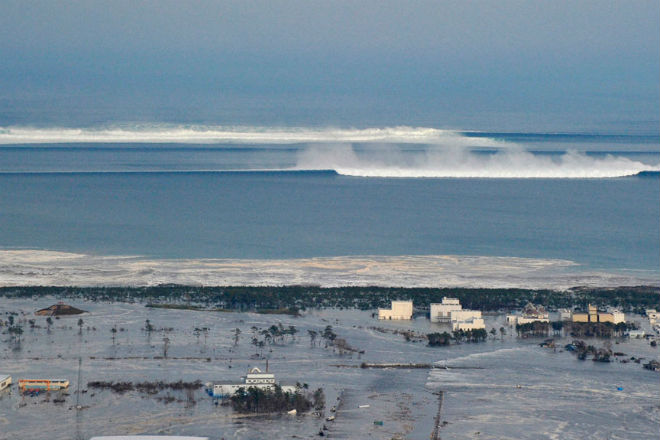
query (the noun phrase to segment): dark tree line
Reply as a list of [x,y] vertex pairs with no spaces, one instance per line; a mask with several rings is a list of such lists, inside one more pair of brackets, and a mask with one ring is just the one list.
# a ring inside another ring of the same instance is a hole
[[273,388],[241,387],[230,398],[232,408],[236,411],[243,413],[262,413],[283,412],[290,411],[294,409],[298,412],[306,412],[312,409],[321,410],[325,407],[325,396],[322,387],[313,392],[309,392],[304,386],[297,386],[295,392],[284,392],[279,385],[275,385]]
[[634,323],[629,323],[623,322],[615,324],[609,322],[601,323],[591,323],[571,322],[567,324],[567,332],[574,337],[593,337],[610,338],[623,336],[627,331],[638,328]]
[[599,306],[614,306],[626,311],[642,312],[647,308],[660,308],[660,288],[648,286],[607,288],[574,288],[564,291],[544,289],[430,288],[350,287],[324,288],[316,286],[237,286],[233,287],[211,286],[189,286],[168,284],[159,286],[137,287],[55,287],[40,286],[18,287],[0,287],[0,296],[15,297],[28,297],[48,295],[90,300],[137,302],[159,304],[185,304],[189,307],[194,307],[241,311],[295,311],[310,308],[353,308],[368,310],[388,306],[392,300],[412,299],[418,307],[428,307],[429,303],[440,302],[443,296],[457,297],[465,308],[489,311],[523,308],[527,303],[538,304],[550,309],[579,307],[584,309],[589,303]]
[[428,345],[433,347],[438,346],[448,346],[453,342],[457,343],[466,342],[482,342],[486,340],[488,335],[487,331],[484,329],[474,329],[472,330],[459,330],[453,331],[451,335],[447,332],[439,333],[431,333],[426,335],[428,341]]

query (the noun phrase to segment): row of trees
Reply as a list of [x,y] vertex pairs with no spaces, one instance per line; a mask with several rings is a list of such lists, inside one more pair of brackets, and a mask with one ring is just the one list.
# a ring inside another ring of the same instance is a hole
[[157,303],[194,303],[206,308],[218,308],[236,310],[275,310],[317,308],[353,308],[368,310],[389,305],[391,300],[410,299],[421,305],[440,302],[443,296],[457,297],[465,308],[484,310],[518,309],[531,302],[553,309],[557,308],[586,307],[589,303],[599,306],[614,306],[626,311],[642,312],[647,308],[660,308],[660,288],[651,286],[608,288],[575,288],[564,291],[541,289],[429,288],[348,287],[326,288],[315,286],[248,286],[226,287],[188,286],[167,284],[147,287],[0,287],[0,296],[28,297],[49,295],[91,300]]
[[608,322],[591,323],[581,322],[569,322],[555,321],[550,323],[546,322],[535,321],[535,322],[516,325],[516,331],[519,337],[536,336],[548,336],[551,328],[554,334],[559,334],[564,330],[573,337],[598,337],[605,338],[620,337],[625,335],[627,331],[637,328],[636,324],[623,322],[615,324]]
[[325,407],[325,396],[322,388],[318,388],[315,392],[311,392],[299,383],[294,392],[284,392],[280,386],[276,384],[273,388],[243,387],[239,388],[230,398],[232,408],[236,411],[242,413],[261,413],[284,412],[294,410],[298,412],[306,412],[312,409],[320,411]]
[[487,331],[484,329],[474,329],[472,330],[459,330],[453,331],[451,335],[447,332],[438,333],[438,332],[427,334],[428,345],[433,347],[438,346],[446,346],[451,345],[452,342],[458,343],[463,342],[482,342],[486,340],[488,335]]
[[615,324],[607,322],[603,323],[588,323],[572,322],[566,324],[568,333],[574,337],[598,337],[605,338],[620,337],[626,334],[630,330],[638,328],[634,323],[629,323],[623,322]]

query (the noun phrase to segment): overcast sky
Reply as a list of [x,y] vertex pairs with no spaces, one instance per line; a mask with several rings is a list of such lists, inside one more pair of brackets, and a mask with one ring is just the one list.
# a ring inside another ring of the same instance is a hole
[[660,108],[660,1],[433,1],[327,1],[146,2],[126,1],[1,1],[0,8],[0,125],[34,123],[96,123],[138,120],[229,123],[374,125],[399,124],[514,129],[545,125],[547,129],[588,130],[608,124],[650,127],[658,123]]

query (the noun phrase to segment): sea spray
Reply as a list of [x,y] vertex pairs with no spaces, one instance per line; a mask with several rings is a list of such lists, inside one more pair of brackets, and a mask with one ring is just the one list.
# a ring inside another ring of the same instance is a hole
[[533,153],[515,145],[486,152],[453,145],[432,145],[417,150],[408,150],[398,145],[384,145],[377,149],[373,148],[356,150],[351,144],[338,144],[336,145],[313,145],[300,152],[296,169],[301,170],[333,170],[342,175],[361,177],[402,178],[609,178],[635,175],[644,172],[660,170],[660,165],[650,165],[624,157],[611,155],[596,157],[574,151],[570,151],[555,155],[548,155]]
[[320,128],[198,125],[143,124],[80,128],[58,127],[34,127],[20,126],[0,127],[0,144],[75,143],[175,143],[210,144],[214,143],[237,144],[283,144],[344,142],[349,143],[392,143],[425,144],[452,143],[457,145],[500,146],[503,142],[488,138],[470,138],[457,131],[423,127],[411,127],[405,126],[370,128]]

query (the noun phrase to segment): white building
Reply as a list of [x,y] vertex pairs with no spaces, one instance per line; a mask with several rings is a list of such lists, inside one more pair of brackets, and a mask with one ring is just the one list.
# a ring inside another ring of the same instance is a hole
[[653,325],[657,322],[659,316],[658,312],[654,309],[646,309],[646,314],[649,319],[650,324]]
[[8,375],[6,375],[0,374],[0,391],[10,386],[12,382],[12,377]]
[[562,321],[571,321],[572,319],[572,311],[569,309],[563,308],[558,310],[559,316],[559,320]]
[[630,338],[641,339],[639,338],[643,338],[647,335],[646,334],[643,330],[631,330],[627,333]]
[[458,299],[443,297],[442,303],[432,303],[430,306],[430,318],[432,322],[451,322],[453,331],[463,330],[484,329],[485,325],[483,320],[481,311],[473,310],[463,309]]
[[[235,393],[240,388],[244,388],[246,389],[252,387],[269,390],[275,388],[276,382],[273,373],[264,373],[257,367],[251,369],[241,382],[221,384],[213,384],[213,397],[229,397]],[[295,386],[285,386],[281,386],[283,392],[295,392],[296,388]]]
[[483,318],[481,311],[464,309],[465,310],[455,310],[450,312],[450,318],[451,322],[466,321],[473,319]]
[[378,308],[378,318],[382,320],[408,320],[412,319],[413,307],[413,301],[392,301],[391,309],[386,309]]
[[463,309],[458,299],[452,298],[443,297],[442,302],[440,303],[430,303],[430,318],[431,322],[447,322],[451,320],[451,316],[450,315],[452,311],[458,311]]
[[456,321],[452,321],[452,331],[462,330],[464,331],[480,329],[485,329],[485,325],[484,320],[480,317],[473,317],[466,320]]
[[506,316],[506,321],[508,325],[512,326],[519,325],[536,322],[549,322],[549,314],[543,306],[535,306],[531,304],[527,304],[523,310],[521,315],[517,315],[513,314]]

